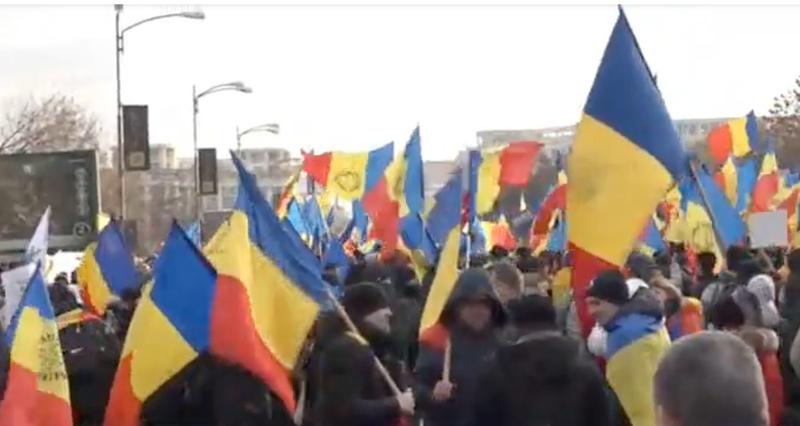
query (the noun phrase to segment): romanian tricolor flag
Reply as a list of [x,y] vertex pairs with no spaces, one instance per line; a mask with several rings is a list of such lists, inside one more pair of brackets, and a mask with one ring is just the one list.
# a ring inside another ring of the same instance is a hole
[[119,296],[127,289],[135,288],[138,283],[138,276],[132,256],[127,246],[123,235],[116,221],[111,221],[99,234],[95,243],[91,243],[86,249],[81,263],[77,271],[78,282],[80,287],[84,303],[94,311],[102,316],[113,295]]
[[444,351],[448,337],[447,329],[438,321],[454,288],[458,275],[458,263],[461,235],[461,221],[462,217],[460,206],[462,200],[460,175],[455,175],[437,195],[437,204],[459,207],[441,211],[440,215],[437,219],[437,227],[449,229],[439,258],[435,275],[422,313],[419,334],[420,342],[428,347]]
[[742,157],[746,155],[758,146],[758,129],[755,115],[752,110],[746,117],[735,119],[711,131],[708,136],[709,149],[712,156],[718,164],[722,164],[729,156]]
[[606,326],[607,333],[606,354],[607,358],[606,371],[607,380],[620,402],[632,426],[652,426],[656,424],[653,394],[653,378],[659,361],[670,345],[670,338],[660,318],[639,314],[629,314]]
[[592,324],[585,302],[586,287],[599,271],[623,265],[651,214],[671,186],[684,172],[684,154],[681,142],[650,71],[640,51],[622,8],[610,38],[584,109],[584,114],[578,126],[568,166],[570,180],[567,191],[567,231],[574,262],[572,285],[584,334],[588,337]]
[[0,403],[0,426],[72,426],[72,418],[68,380],[62,354],[57,325],[41,271],[40,266],[33,275],[19,306],[4,337],[10,349],[10,360],[4,398]]
[[753,190],[751,211],[756,212],[761,212],[773,210],[773,199],[779,189],[779,172],[775,152],[771,146],[768,151],[764,154],[760,172]]
[[384,174],[375,185],[365,196],[363,200],[363,205],[373,224],[374,237],[383,242],[382,251],[388,255],[396,249],[398,236],[402,236],[403,242],[408,249],[415,250],[419,248],[423,239],[423,223],[421,217],[424,207],[424,185],[420,133],[418,126],[412,133],[405,147],[403,156],[394,160],[386,169]]
[[548,236],[547,243],[545,249],[551,252],[558,253],[564,253],[567,248],[567,239],[566,224],[563,213],[560,213],[557,217],[553,228]]
[[110,396],[104,424],[108,426],[139,426],[142,406],[161,386],[190,363],[201,353],[209,349],[214,333],[229,333],[240,328],[221,327],[212,323],[220,320],[220,308],[225,308],[215,301],[217,290],[215,271],[177,224],[174,223],[156,263],[152,285],[146,286],[131,322]]
[[307,335],[323,304],[328,301],[318,259],[297,240],[284,232],[280,222],[258,188],[255,177],[245,170],[238,158],[231,154],[240,178],[239,193],[231,216],[207,247],[206,254],[218,273],[215,294],[215,309],[212,323],[211,354],[243,366],[265,382],[283,402],[290,413],[295,407],[290,376]]
[[386,168],[392,161],[394,148],[393,142],[368,152],[356,153],[348,153],[336,151],[319,154],[313,154],[304,153],[303,170],[317,182],[330,191],[333,195],[337,195],[344,200],[354,200],[362,198],[366,192],[370,191],[378,182],[383,175]]
[[477,168],[477,175],[476,186],[470,188],[470,193],[474,195],[476,214],[482,214],[491,211],[500,192],[501,186],[507,186],[524,187],[528,182],[536,163],[537,158],[541,148],[541,143],[528,141],[514,142],[500,149],[476,151],[477,155],[471,155],[470,159],[472,163],[471,169]]

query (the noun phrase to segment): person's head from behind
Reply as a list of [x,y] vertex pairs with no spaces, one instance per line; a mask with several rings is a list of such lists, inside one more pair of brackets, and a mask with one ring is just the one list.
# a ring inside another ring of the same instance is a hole
[[763,380],[757,357],[751,348],[736,336],[723,332],[703,332],[684,337],[675,342],[659,363],[654,379],[654,395],[656,410],[657,426],[766,426],[768,422],[766,399]]
[[752,257],[749,252],[745,248],[738,246],[730,246],[727,250],[725,256],[726,268],[730,271],[734,272],[738,272],[741,262]]
[[341,302],[345,310],[362,333],[367,337],[378,335],[388,335],[391,331],[390,323],[392,312],[389,306],[384,292],[377,284],[369,282],[364,282],[346,287]]
[[514,264],[508,261],[501,261],[494,264],[492,268],[492,285],[496,293],[501,304],[507,306],[510,301],[519,298],[522,293],[522,287],[523,283],[521,274]]
[[702,275],[707,276],[712,276],[714,273],[714,269],[716,264],[717,258],[715,254],[711,252],[702,252],[697,255],[697,259],[700,269]]
[[519,299],[513,300],[509,303],[508,308],[512,324],[520,335],[532,332],[557,329],[556,318],[556,313],[551,301],[548,297],[540,295],[525,295]]
[[616,270],[606,270],[597,275],[588,288],[586,300],[590,315],[601,325],[605,325],[615,317],[621,305],[625,304],[629,300],[628,287],[626,284],[626,280],[622,273]]

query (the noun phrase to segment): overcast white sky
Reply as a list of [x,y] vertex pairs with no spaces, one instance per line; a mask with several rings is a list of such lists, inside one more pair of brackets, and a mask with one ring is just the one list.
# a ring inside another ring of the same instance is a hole
[[[244,138],[244,147],[280,145],[298,152],[300,148],[365,150],[393,140],[401,147],[416,124],[420,122],[425,159],[450,159],[467,144],[474,144],[476,130],[530,128],[569,124],[577,121],[617,13],[616,6],[204,6],[205,21],[178,19],[149,23],[128,33],[122,69],[124,102],[149,104],[151,143],[174,144],[184,156],[191,153],[191,86],[196,83],[200,89],[225,81],[241,80],[254,88],[254,94],[220,93],[201,100],[199,135],[200,147],[234,148],[236,124],[246,127],[267,122],[280,122],[282,135],[254,134]],[[789,88],[799,72],[800,6],[630,6],[625,8],[651,69],[658,74],[659,84],[674,119],[744,115],[750,108],[765,114],[773,96]],[[114,12],[112,5],[91,6],[0,6],[0,108],[32,95],[45,95],[57,91],[73,96],[101,117],[109,142],[115,139]],[[123,26],[154,14],[197,9],[184,6],[126,6]]]

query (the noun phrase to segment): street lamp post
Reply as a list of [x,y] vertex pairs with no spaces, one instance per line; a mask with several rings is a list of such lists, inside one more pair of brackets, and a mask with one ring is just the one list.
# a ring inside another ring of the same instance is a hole
[[237,153],[241,154],[241,137],[247,134],[261,131],[271,133],[275,135],[280,134],[280,128],[279,124],[275,123],[268,123],[266,124],[258,125],[245,130],[240,132],[238,126],[236,127],[237,143]]
[[120,16],[123,10],[123,4],[115,4],[115,45],[116,67],[116,87],[117,109],[117,136],[118,162],[118,176],[120,184],[119,190],[120,206],[120,215],[123,219],[126,214],[125,203],[124,158],[124,146],[122,116],[123,112],[121,97],[121,56],[124,52],[124,33],[142,24],[156,20],[177,17],[191,19],[205,19],[204,12],[184,12],[159,15],[141,20],[120,30]]
[[251,93],[252,89],[240,81],[236,81],[213,86],[197,94],[196,86],[192,86],[193,108],[193,138],[194,160],[194,179],[195,203],[196,221],[202,221],[201,206],[201,198],[198,153],[197,122],[199,99],[210,94],[226,91],[237,91],[243,93]]

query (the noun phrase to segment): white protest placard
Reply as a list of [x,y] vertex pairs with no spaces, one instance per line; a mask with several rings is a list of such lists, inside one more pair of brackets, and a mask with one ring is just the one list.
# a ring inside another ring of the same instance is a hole
[[775,210],[777,211],[753,213],[748,217],[748,228],[752,248],[762,248],[775,246],[784,247],[788,245],[787,222],[787,212],[784,210]]
[[5,303],[0,313],[0,321],[6,330],[21,301],[28,284],[36,270],[36,264],[30,263],[24,265],[11,269],[0,274],[0,278],[5,292]]

